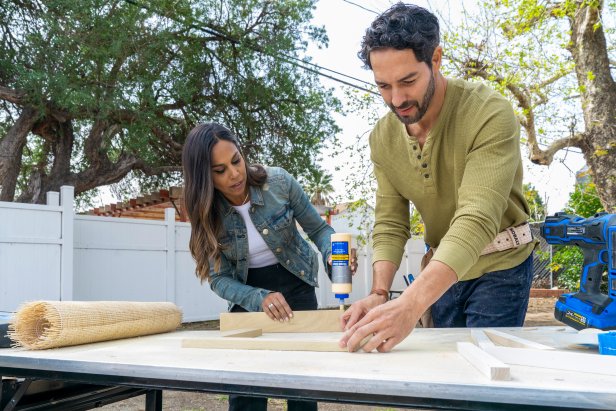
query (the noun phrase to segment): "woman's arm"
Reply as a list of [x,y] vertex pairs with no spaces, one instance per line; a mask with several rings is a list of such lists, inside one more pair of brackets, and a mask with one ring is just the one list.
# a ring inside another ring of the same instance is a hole
[[323,257],[324,266],[328,268],[328,260],[331,254],[331,234],[335,233],[332,227],[327,224],[310,202],[309,198],[295,178],[285,171],[285,176],[289,183],[289,201],[295,218],[309,238],[313,241],[319,250]]
[[272,291],[254,287],[244,284],[233,276],[234,270],[238,269],[237,265],[231,263],[222,253],[220,269],[215,271],[212,263],[210,263],[210,277],[208,281],[213,292],[222,298],[234,304],[237,304],[249,311],[262,311],[263,299]]

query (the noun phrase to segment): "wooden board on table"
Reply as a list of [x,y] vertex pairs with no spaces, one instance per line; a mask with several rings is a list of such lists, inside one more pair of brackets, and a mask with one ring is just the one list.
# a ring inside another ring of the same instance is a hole
[[501,346],[515,348],[523,348],[543,350],[552,350],[555,348],[548,346],[532,341],[519,337],[511,335],[507,333],[496,330],[490,329],[483,330],[488,337],[495,343]]
[[544,368],[557,370],[570,371],[581,373],[586,373],[603,374],[612,376],[616,376],[616,356],[594,354],[560,350],[548,350],[524,348],[517,348],[497,346],[483,348],[485,351],[505,364]]
[[296,333],[283,336],[269,335],[252,338],[253,337],[245,337],[223,338],[216,336],[201,336],[182,339],[181,346],[185,348],[226,349],[251,350],[292,351],[342,352],[348,350],[339,347],[338,343],[340,335],[329,336],[325,337],[316,335],[306,336]]
[[510,380],[510,368],[505,364],[484,351],[474,344],[466,342],[457,342],[457,351],[462,356],[483,374],[491,380],[501,380],[503,381]]
[[341,331],[340,326],[340,321],[341,311],[337,310],[314,310],[312,311],[293,311],[293,317],[287,322],[280,322],[270,319],[265,313],[261,312],[227,313],[221,313],[220,318],[220,331],[229,331],[237,329],[252,328],[259,328],[265,333],[275,333],[280,332],[284,333],[305,332],[336,332]]
[[221,337],[231,337],[235,338],[242,337],[251,338],[258,337],[262,335],[262,329],[258,328],[247,328],[243,329],[237,329],[229,331],[223,332],[221,333]]

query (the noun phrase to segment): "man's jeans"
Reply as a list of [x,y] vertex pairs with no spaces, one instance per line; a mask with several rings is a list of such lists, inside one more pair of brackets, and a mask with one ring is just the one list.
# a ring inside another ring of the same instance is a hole
[[515,327],[522,326],[525,318],[533,275],[533,254],[531,253],[527,260],[515,267],[505,270],[490,272],[476,279],[467,281],[461,281],[453,285],[432,307],[432,317],[435,327],[441,328],[450,327]]

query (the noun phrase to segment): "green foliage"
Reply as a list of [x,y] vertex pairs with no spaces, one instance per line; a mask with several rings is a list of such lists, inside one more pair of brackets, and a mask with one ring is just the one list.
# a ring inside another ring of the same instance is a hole
[[[371,93],[345,87],[344,108],[343,114],[350,116],[355,116],[363,118],[371,125],[357,134],[351,143],[334,152],[333,156],[344,156],[349,158],[343,161],[344,167],[350,171],[346,183],[347,190],[345,196],[354,199],[349,206],[349,210],[353,210],[359,222],[357,228],[360,232],[358,243],[363,244],[369,243],[374,221],[374,205],[376,189],[376,182],[370,157],[370,150],[368,144],[368,139],[372,124],[376,123],[381,114],[380,111],[385,107],[380,97]],[[340,171],[342,166],[338,165],[335,170]]]
[[580,277],[582,272],[583,258],[582,252],[578,247],[572,246],[564,246],[555,250],[553,254],[552,261],[549,267],[551,271],[557,273],[557,283],[559,288],[567,289],[571,291],[575,291],[579,290]]
[[487,83],[510,99],[522,123],[523,140],[529,142],[529,133],[542,144],[547,145],[554,140],[570,134],[569,128],[574,118],[581,115],[579,103],[579,89],[570,52],[568,48],[570,40],[566,19],[553,18],[571,13],[579,6],[568,0],[558,4],[533,0],[511,0],[507,1],[481,1],[478,13],[464,15],[461,24],[444,32],[445,69],[453,75]]
[[[156,0],[136,2],[143,7],[121,0],[52,0],[41,3],[11,0],[0,2],[0,86],[23,93],[23,99],[15,105],[0,105],[1,131],[26,106],[35,107],[42,116],[41,124],[48,124],[44,138],[29,143],[29,150],[24,151],[19,191],[25,191],[34,170],[42,173],[43,177],[65,179],[59,183],[74,183],[77,195],[102,182],[108,184],[116,182],[132,169],[171,184],[175,177],[170,171],[179,171],[182,144],[188,132],[196,123],[214,121],[224,123],[239,136],[248,161],[281,166],[296,176],[315,168],[316,155],[324,145],[334,142],[339,129],[332,116],[341,106],[331,91],[322,87],[316,74],[297,67],[296,59],[304,59],[308,41],[325,47],[328,40],[324,29],[309,24],[316,0],[269,1],[265,0]],[[70,175],[61,172],[53,176],[59,136],[54,131],[55,125],[69,121],[74,134]],[[130,161],[133,165],[120,173],[121,160]]]
[[374,222],[374,208],[370,206],[365,199],[361,199],[346,204],[346,209],[347,213],[345,217],[349,226],[349,227],[357,229],[359,233],[355,238],[359,248],[369,244]]
[[425,227],[422,219],[420,214],[419,214],[418,210],[412,207],[410,214],[410,231],[412,235],[419,236],[423,238],[425,231]]
[[330,174],[326,174],[324,170],[317,168],[308,171],[302,179],[304,188],[309,197],[312,204],[326,206],[331,204],[332,202],[331,194],[333,193],[334,189],[332,185],[332,177]]
[[[440,15],[444,56],[442,71],[447,76],[464,78],[472,81],[483,82],[500,92],[510,100],[522,126],[521,141],[532,148],[532,154],[541,153],[554,142],[577,134],[593,126],[582,121],[583,87],[590,85],[579,83],[572,51],[570,18],[579,14],[582,6],[591,4],[587,1],[565,0],[559,2],[532,0],[485,0],[468,12],[462,7],[462,15],[455,20],[448,21]],[[348,186],[358,187],[358,193],[371,202],[374,197],[373,179],[369,177],[369,158],[356,155],[357,161],[351,163],[357,170],[354,178],[357,182]],[[601,28],[605,33],[610,61],[616,60],[616,40],[613,25],[616,8],[616,2],[610,1],[599,11],[603,15]],[[383,106],[377,97],[369,96],[365,98],[356,93],[351,103],[344,105],[372,120],[374,112]],[[529,192],[528,200],[531,205],[531,220],[540,221],[545,215],[545,205],[538,195]],[[360,135],[354,145],[355,150],[361,151],[366,149],[365,141],[370,130],[366,130],[365,134]],[[603,81],[599,74],[585,70],[582,80]],[[535,163],[547,164],[554,159],[552,155],[540,156],[532,158]],[[432,5],[436,11],[446,9],[438,5]],[[606,154],[602,146],[597,155]],[[606,90],[610,87],[608,78]]]
[[538,192],[533,185],[529,183],[523,184],[524,195],[530,209],[530,221],[535,222],[544,220],[546,213],[546,208],[541,197]]
[[[558,275],[557,283],[560,287],[575,291],[579,290],[579,283],[583,265],[583,254],[579,247],[575,246],[554,247],[550,269]],[[565,209],[567,213],[584,217],[590,217],[599,212],[604,211],[597,196],[595,185],[591,182],[586,183],[577,184],[574,191],[570,194],[570,198]],[[605,284],[601,284],[605,292],[606,287]]]
[[577,184],[573,192],[571,193],[570,198],[565,209],[566,212],[581,216],[582,217],[589,217],[599,212],[605,211],[597,195],[595,184],[591,182],[584,184]]

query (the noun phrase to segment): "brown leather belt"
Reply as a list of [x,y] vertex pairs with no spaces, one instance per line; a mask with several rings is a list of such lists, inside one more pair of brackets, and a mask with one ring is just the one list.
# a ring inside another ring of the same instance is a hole
[[496,252],[503,251],[518,247],[524,244],[530,243],[533,239],[529,223],[525,223],[516,227],[509,227],[499,233],[491,243],[487,245],[481,253],[481,255],[484,255]]

